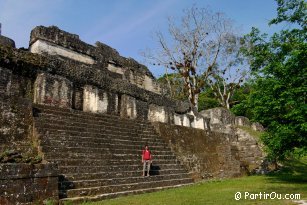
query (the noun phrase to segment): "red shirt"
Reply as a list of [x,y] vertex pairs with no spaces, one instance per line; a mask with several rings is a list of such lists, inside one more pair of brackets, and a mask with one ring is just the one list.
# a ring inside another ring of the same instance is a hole
[[143,160],[151,160],[151,154],[149,150],[142,150],[142,156]]

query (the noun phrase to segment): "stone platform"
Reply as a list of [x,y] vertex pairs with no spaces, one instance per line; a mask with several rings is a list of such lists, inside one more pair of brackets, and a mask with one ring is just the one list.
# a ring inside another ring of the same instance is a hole
[[[38,141],[39,150],[45,161],[58,164],[60,177],[59,178],[59,192],[61,201],[69,201],[80,202],[90,200],[97,200],[115,197],[119,195],[123,195],[155,191],[157,190],[191,184],[193,180],[168,146],[156,133],[151,124],[147,122],[125,119],[110,115],[99,115],[40,105],[35,105],[34,110],[35,118],[34,122],[35,134]],[[141,151],[145,144],[148,144],[153,154],[153,164],[151,170],[150,177],[142,177]]]

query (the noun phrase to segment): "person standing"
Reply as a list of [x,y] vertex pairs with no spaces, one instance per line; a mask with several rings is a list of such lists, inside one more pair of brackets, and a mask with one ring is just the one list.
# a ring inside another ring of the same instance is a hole
[[142,157],[143,169],[143,173],[142,175],[144,178],[146,169],[147,167],[147,176],[150,176],[150,167],[152,162],[152,158],[151,153],[149,149],[148,145],[145,145],[145,149],[143,150],[142,151]]

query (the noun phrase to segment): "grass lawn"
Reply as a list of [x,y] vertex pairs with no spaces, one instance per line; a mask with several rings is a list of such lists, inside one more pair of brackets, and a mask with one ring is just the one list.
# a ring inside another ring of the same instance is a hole
[[[300,198],[307,200],[307,157],[305,157],[299,161],[296,160],[286,163],[284,168],[280,172],[264,176],[249,176],[240,178],[209,181],[198,183],[194,185],[180,188],[167,190],[153,193],[132,196],[122,197],[114,199],[102,201],[101,202],[85,203],[87,205],[190,205],[219,204],[225,204],[229,205],[234,204],[296,204],[291,200],[267,199],[261,199],[257,198],[256,200],[244,199],[245,192],[248,192],[252,194],[267,193],[269,194],[275,192],[283,197],[286,194],[300,194]],[[237,201],[233,198],[236,192],[242,192],[242,199]]]

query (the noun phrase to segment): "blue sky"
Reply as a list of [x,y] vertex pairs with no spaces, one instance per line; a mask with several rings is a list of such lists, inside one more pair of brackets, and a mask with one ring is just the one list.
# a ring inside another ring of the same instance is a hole
[[[46,26],[55,25],[64,30],[73,33],[78,34],[82,40],[92,45],[97,41],[105,43],[118,50],[122,56],[134,58],[140,62],[144,62],[144,58],[140,55],[140,51],[146,48],[154,48],[156,45],[152,37],[154,31],[159,30],[166,32],[167,20],[168,16],[180,17],[184,8],[190,7],[195,4],[198,7],[209,7],[214,11],[222,12],[232,19],[242,34],[248,33],[252,27],[257,27],[263,32],[272,33],[278,29],[278,27],[269,27],[267,24],[269,20],[276,16],[276,2],[273,0],[168,0],[62,0],[0,0],[0,21],[2,24],[2,34],[15,40],[17,47],[28,47],[30,32],[35,26],[42,25]],[[162,68],[149,67],[156,77],[164,73]]]

